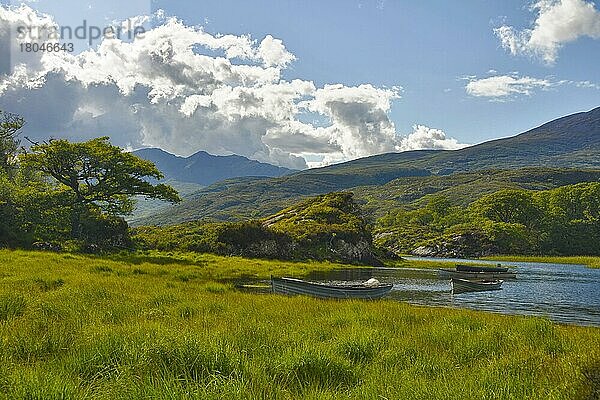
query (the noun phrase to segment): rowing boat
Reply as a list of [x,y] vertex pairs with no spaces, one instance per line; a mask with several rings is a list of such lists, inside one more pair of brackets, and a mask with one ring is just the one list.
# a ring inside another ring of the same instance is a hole
[[503,280],[481,281],[476,281],[456,278],[452,278],[451,281],[452,289],[453,293],[473,292],[477,291],[500,290]]
[[508,272],[508,267],[503,267],[499,264],[496,266],[492,266],[470,265],[466,265],[456,264],[456,271],[463,272],[488,272],[493,273]]
[[443,268],[438,270],[438,278],[443,279],[454,278],[472,280],[486,280],[509,279],[516,279],[516,273],[512,272],[476,272],[458,271],[455,269],[451,269]]
[[271,277],[272,290],[274,293],[290,295],[305,295],[320,298],[351,299],[377,299],[382,297],[388,293],[392,288],[393,284],[380,284],[377,286],[353,285],[335,285],[310,282],[292,278],[275,278]]

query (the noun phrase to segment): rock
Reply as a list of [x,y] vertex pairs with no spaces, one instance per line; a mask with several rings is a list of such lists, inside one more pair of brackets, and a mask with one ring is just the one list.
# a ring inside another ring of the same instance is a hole
[[441,257],[456,258],[481,257],[496,254],[498,250],[486,237],[476,232],[468,232],[460,234],[456,234],[440,242],[418,247],[410,252],[411,254],[423,257]]
[[433,257],[438,256],[439,250],[431,246],[419,246],[410,253],[416,256],[425,257]]
[[34,250],[45,251],[59,252],[62,250],[62,246],[60,244],[48,242],[36,242],[31,245]]

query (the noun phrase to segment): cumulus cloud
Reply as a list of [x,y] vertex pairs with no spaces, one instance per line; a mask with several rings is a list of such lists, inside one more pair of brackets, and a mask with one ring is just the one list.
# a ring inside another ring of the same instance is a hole
[[492,101],[504,101],[513,99],[520,95],[531,96],[535,91],[542,90],[549,90],[564,85],[571,85],[578,88],[595,89],[600,89],[600,85],[587,81],[557,80],[553,78],[545,78],[543,79],[526,76],[520,76],[516,72],[509,75],[496,75],[484,78],[479,78],[476,76],[468,76],[461,79],[469,81],[464,88],[470,96],[487,98]]
[[[376,87],[369,84],[354,86],[333,84],[317,87],[311,80],[282,80],[282,73],[296,58],[280,40],[269,35],[258,41],[247,35],[213,35],[198,27],[186,26],[180,19],[161,17],[161,23],[134,40],[126,41],[115,38],[104,38],[97,47],[75,54],[64,52],[27,54],[28,59],[19,59],[12,71],[0,71],[0,108],[23,115],[28,121],[26,134],[39,140],[50,136],[81,140],[108,134],[114,143],[129,148],[148,146],[160,147],[175,154],[186,155],[202,150],[215,154],[239,154],[254,159],[294,168],[305,168],[307,159],[330,163],[386,152],[426,148],[457,148],[459,144],[439,130],[418,126],[407,138],[398,135],[389,115],[392,102],[400,97],[401,87]],[[40,24],[57,26],[52,17],[38,13],[27,6],[12,8],[0,6],[0,26],[9,28],[0,30],[0,46],[10,46],[15,55],[20,43],[8,34],[21,25]]]
[[600,12],[595,8],[594,3],[582,0],[540,0],[532,5],[531,10],[538,14],[532,28],[519,30],[507,25],[494,29],[495,33],[501,41],[503,47],[508,50],[514,55],[523,54],[541,58],[546,64],[554,64],[558,56],[558,52],[563,45],[576,40],[581,37],[587,36],[596,39],[600,38]]
[[501,75],[494,76],[480,79],[474,78],[470,78],[465,88],[468,94],[477,97],[485,97],[498,99],[503,98],[508,98],[518,94],[527,95],[531,95],[533,91],[540,89],[546,90],[556,84],[546,79],[539,79],[526,76],[521,77],[517,76]]
[[428,127],[423,125],[414,125],[412,133],[402,139],[398,147],[398,150],[403,151],[426,149],[435,149],[454,150],[466,147],[468,145],[460,143],[455,138],[447,138],[446,134],[442,130]]

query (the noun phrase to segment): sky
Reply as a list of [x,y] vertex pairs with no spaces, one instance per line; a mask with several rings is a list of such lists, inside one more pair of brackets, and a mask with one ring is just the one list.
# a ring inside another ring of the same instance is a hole
[[[40,0],[23,2],[0,0],[0,109],[23,115],[28,120],[23,134],[38,139],[60,136],[76,141],[106,135],[123,148],[158,147],[175,154],[186,156],[202,150],[215,154],[238,154],[257,160],[298,169],[329,164],[381,153],[428,148],[454,149],[496,138],[514,135],[559,117],[600,106],[600,8],[589,0],[494,1],[466,0],[460,2],[380,0],[278,1],[189,0],[123,1]],[[126,26],[119,37],[94,37],[89,30],[80,38],[30,34],[20,38],[18,29],[45,26],[45,30],[80,27],[85,20],[86,27]],[[73,44],[73,52],[24,52],[22,45],[35,42]],[[141,29],[134,39],[132,29]]]

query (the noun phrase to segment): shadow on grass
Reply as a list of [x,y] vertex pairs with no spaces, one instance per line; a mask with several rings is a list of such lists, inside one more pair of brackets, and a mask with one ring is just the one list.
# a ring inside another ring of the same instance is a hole
[[578,398],[585,400],[595,400],[600,399],[600,359],[595,361],[582,370],[583,380],[581,384],[581,389]]

